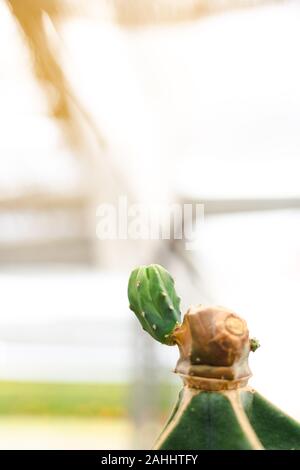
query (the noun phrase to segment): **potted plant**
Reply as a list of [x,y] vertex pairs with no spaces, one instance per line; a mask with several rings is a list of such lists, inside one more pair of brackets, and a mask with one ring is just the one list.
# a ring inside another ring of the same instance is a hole
[[248,363],[248,355],[259,347],[258,340],[250,339],[246,321],[232,311],[223,307],[198,305],[190,307],[181,321],[180,300],[175,290],[173,277],[161,266],[156,264],[139,267],[133,271],[129,279],[128,294],[131,309],[135,314],[143,327],[155,340],[168,345],[177,345],[179,349],[179,357],[175,370],[183,379],[183,386],[174,409],[155,445],[155,449],[178,450],[195,450],[206,449],[219,450],[232,449],[236,450],[267,449],[300,449],[300,425],[273,405],[247,384],[251,374]]

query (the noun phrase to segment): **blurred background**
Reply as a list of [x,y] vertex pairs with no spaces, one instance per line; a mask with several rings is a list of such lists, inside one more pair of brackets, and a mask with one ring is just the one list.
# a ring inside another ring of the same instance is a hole
[[[259,338],[262,346],[251,359],[252,385],[285,411],[300,420],[298,361],[299,357],[300,205],[300,67],[298,58],[300,37],[300,3],[296,1],[221,0],[0,0],[0,278],[1,300],[0,331],[0,449],[109,449],[150,448],[173,405],[181,382],[172,372],[178,354],[175,348],[155,344],[140,328],[128,307],[127,284],[129,273],[136,265],[153,262],[163,264],[176,278],[177,290],[182,297],[183,311],[192,303],[207,303],[228,306],[247,319],[251,334]],[[138,204],[199,202],[205,205],[205,224],[200,224],[197,251],[186,251],[180,240],[144,241],[108,241],[96,239],[96,207],[103,202],[116,204],[121,195]]]

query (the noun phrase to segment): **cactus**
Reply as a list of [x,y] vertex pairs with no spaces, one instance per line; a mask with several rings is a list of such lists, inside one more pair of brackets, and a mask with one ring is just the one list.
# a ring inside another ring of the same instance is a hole
[[145,330],[155,339],[162,343],[178,346],[180,354],[175,370],[182,378],[184,384],[173,412],[155,445],[155,449],[172,450],[226,450],[279,449],[283,450],[300,449],[300,424],[275,407],[247,384],[251,374],[248,361],[249,353],[259,347],[258,339],[250,339],[246,322],[233,311],[220,307],[207,307],[200,305],[189,309],[180,324],[179,299],[175,291],[173,279],[163,267],[156,265],[149,265],[134,270],[130,278],[128,292],[131,307]]
[[149,266],[142,266],[134,270],[130,276],[128,288],[128,294],[130,305],[130,309],[135,313],[141,324],[144,330],[148,332],[153,338],[162,343],[167,344],[173,344],[172,335],[173,330],[180,322],[180,300],[175,291],[173,279],[167,271],[159,265],[153,264]]

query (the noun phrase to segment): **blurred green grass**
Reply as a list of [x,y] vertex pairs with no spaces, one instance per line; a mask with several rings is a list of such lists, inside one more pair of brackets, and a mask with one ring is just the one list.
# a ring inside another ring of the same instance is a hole
[[[4,381],[0,383],[0,415],[29,415],[34,416],[38,415],[61,416],[111,417],[119,418],[128,416],[130,405],[130,397],[131,385],[127,384],[109,384],[79,383],[48,383],[14,382]],[[172,403],[177,390],[172,384],[162,384],[159,390],[159,405],[160,411],[164,414],[168,412]]]

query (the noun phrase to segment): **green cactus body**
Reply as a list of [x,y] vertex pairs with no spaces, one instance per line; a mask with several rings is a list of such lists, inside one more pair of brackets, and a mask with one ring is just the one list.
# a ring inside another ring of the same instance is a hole
[[180,356],[174,371],[183,379],[184,385],[173,412],[155,445],[155,449],[174,450],[239,450],[278,449],[283,450],[300,449],[300,425],[273,405],[246,384],[251,376],[248,361],[249,351],[255,351],[259,346],[258,340],[250,339],[246,322],[232,311],[221,307],[207,307],[200,305],[189,309],[180,325],[179,299],[175,291],[173,279],[163,267],[151,264],[149,267],[143,266],[133,271],[129,281],[128,292],[131,307],[145,330],[155,339],[164,344],[176,344],[179,348]]
[[283,450],[300,449],[300,428],[299,424],[276,408],[255,391],[247,387],[235,390],[219,391],[202,391],[187,387],[181,391],[175,410],[155,445],[155,449],[168,450],[260,450],[266,449],[270,450]]
[[155,264],[148,266],[142,266],[134,270],[130,277],[128,287],[128,294],[130,305],[130,309],[135,313],[141,324],[144,330],[148,332],[153,338],[162,343],[167,344],[172,344],[171,334],[176,326],[180,321],[180,300],[175,291],[173,278],[170,275],[164,268]]

